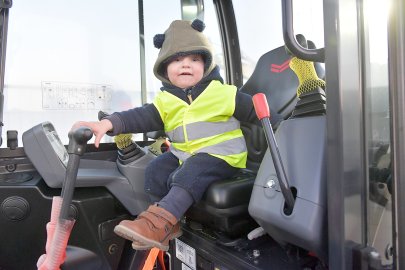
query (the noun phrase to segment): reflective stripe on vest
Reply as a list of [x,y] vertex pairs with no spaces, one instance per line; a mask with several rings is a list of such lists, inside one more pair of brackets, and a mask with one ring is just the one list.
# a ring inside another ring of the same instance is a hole
[[235,98],[237,90],[235,86],[225,85],[218,81],[212,81],[202,93],[190,104],[189,104],[166,91],[161,92],[155,98],[153,103],[157,109],[164,124],[165,131],[172,143],[171,150],[179,159],[183,161],[194,154],[199,153],[207,153],[222,159],[232,166],[242,168],[246,167],[246,157],[247,159],[246,145],[239,123],[233,116],[235,109]]
[[[187,124],[185,127],[187,131],[188,140],[194,140],[202,138],[221,134],[226,132],[235,130],[240,128],[240,124],[238,120],[234,117],[230,117],[227,121],[221,122],[198,122]],[[185,142],[184,130],[183,126],[178,126],[175,130],[167,132],[167,135],[172,142],[179,143]]]
[[[245,141],[243,137],[238,137],[233,139],[222,142],[221,143],[210,146],[204,147],[199,149],[194,153],[208,153],[216,155],[223,155],[221,156],[238,154],[241,153],[240,148],[235,147],[235,145],[240,145],[245,150],[241,152],[243,152],[247,150],[246,147]],[[179,150],[175,148],[171,145],[170,147],[170,151],[178,158],[183,161],[192,156],[192,154]]]

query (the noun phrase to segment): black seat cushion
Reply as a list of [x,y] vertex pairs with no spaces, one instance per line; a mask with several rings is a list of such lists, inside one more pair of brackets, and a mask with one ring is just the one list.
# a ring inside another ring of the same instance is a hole
[[187,218],[198,222],[225,233],[230,237],[234,237],[250,231],[258,225],[248,214],[248,206],[256,174],[246,170],[241,170],[238,174],[231,178],[222,180],[211,184],[201,201],[191,207],[186,214]]

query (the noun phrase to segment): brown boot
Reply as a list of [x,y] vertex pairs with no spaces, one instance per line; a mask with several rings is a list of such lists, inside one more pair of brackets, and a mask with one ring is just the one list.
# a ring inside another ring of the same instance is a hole
[[[154,247],[150,245],[147,245],[139,241],[133,241],[132,246],[133,249],[138,250],[148,250]],[[173,229],[173,231],[171,235],[170,240],[180,237],[183,233],[180,227],[180,222],[176,223]]]
[[145,246],[156,247],[162,250],[167,251],[169,247],[169,240],[172,239],[175,232],[174,228],[178,221],[171,213],[162,208],[152,204],[148,209],[140,214],[134,221],[126,220],[122,221],[114,228],[114,232],[120,236],[131,241],[143,243]]

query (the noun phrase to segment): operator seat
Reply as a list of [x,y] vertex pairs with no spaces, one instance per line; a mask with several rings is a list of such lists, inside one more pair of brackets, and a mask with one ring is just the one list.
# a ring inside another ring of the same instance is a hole
[[[279,123],[290,116],[298,100],[296,93],[299,82],[294,72],[290,69],[289,64],[291,57],[286,51],[285,46],[281,46],[266,53],[260,57],[252,75],[248,80],[239,90],[252,96],[258,93],[265,93],[268,103],[272,111],[277,113],[277,115],[271,115],[273,130],[277,129]],[[256,172],[258,169],[267,149],[267,144],[262,127],[251,123],[242,123],[241,127],[244,134],[247,146],[248,152],[247,168]],[[323,79],[325,75],[324,69],[319,63],[315,63],[315,68],[319,78]],[[315,49],[316,47],[312,41],[308,40],[307,45],[309,49]],[[297,39],[306,39],[301,35],[297,35]]]
[[[231,178],[218,181],[210,185],[204,195],[201,201],[193,205],[186,214],[186,217],[192,220],[224,233],[231,237],[236,237],[246,233],[257,226],[256,222],[251,218],[248,212],[248,207],[257,171],[267,149],[267,144],[262,127],[251,123],[241,123],[241,128],[245,137],[248,153],[247,168],[241,170],[238,174]],[[276,129],[279,123],[290,116],[295,106],[297,99],[296,91],[298,86],[298,80],[296,76],[289,66],[291,55],[287,54],[284,46],[281,46],[268,52],[261,56],[257,63],[253,73],[246,83],[239,90],[252,96],[260,92],[266,95],[269,106],[278,115],[272,115],[278,119],[273,125],[273,129]],[[324,70],[319,64],[315,64],[318,75],[320,78],[324,77]],[[309,47],[315,47],[309,40]]]

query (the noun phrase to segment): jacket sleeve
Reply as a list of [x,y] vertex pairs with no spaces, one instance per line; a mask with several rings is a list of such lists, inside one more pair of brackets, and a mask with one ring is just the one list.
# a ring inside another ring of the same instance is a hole
[[[253,97],[248,94],[241,92],[238,91],[236,94],[235,101],[235,108],[234,117],[240,121],[250,123],[261,126],[261,122],[260,121],[257,117],[254,107],[252,98]],[[281,116],[270,108],[270,116],[271,114],[270,120],[274,128],[281,120],[283,120]]]
[[108,135],[113,136],[118,134],[127,133],[142,133],[146,132],[164,130],[164,125],[157,109],[153,104],[145,104],[144,106],[135,108],[125,111],[120,112],[116,112],[105,118],[111,121],[113,128],[112,132],[108,132]]

